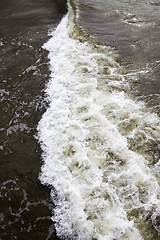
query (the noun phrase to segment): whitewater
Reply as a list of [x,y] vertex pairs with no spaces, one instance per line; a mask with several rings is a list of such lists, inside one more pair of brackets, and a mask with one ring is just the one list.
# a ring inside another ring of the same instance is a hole
[[133,72],[127,73],[124,66],[120,64],[119,56],[113,48],[96,44],[86,40],[80,33],[74,24],[72,8],[70,7],[69,12],[62,20],[55,30],[50,33],[50,39],[43,47],[49,51],[50,67],[51,72],[49,81],[46,87],[46,96],[49,106],[38,125],[38,136],[43,152],[43,164],[40,175],[40,181],[51,188],[51,197],[54,204],[52,220],[54,221],[58,237],[63,239],[98,240],[132,240],[153,239],[154,231],[160,234],[160,164],[159,157],[160,123],[159,117],[148,109],[143,101],[138,101],[131,93],[128,79],[135,79],[140,75],[146,74],[149,69],[138,69]]

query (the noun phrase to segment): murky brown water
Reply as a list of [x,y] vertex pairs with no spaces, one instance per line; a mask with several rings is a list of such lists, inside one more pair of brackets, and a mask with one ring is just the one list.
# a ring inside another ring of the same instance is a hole
[[140,76],[141,77],[133,82],[133,77],[130,83],[132,86],[134,94],[145,100],[149,107],[153,108],[156,113],[160,114],[158,108],[160,101],[159,92],[160,94],[160,61],[159,63],[160,55],[160,24],[159,20],[160,12],[160,8],[159,1],[148,1],[144,0],[134,1],[116,1],[104,0],[100,1],[92,0],[83,1],[71,0],[71,5],[73,6],[75,13],[75,20],[76,24],[86,37],[92,41],[111,46],[115,48],[120,55],[120,60],[126,67],[127,72],[149,69],[148,73]]
[[42,49],[42,45],[48,40],[48,30],[56,26],[63,15],[66,11],[65,1],[39,0],[34,1],[30,0],[25,1],[21,0],[0,0],[0,99],[1,97],[0,106],[0,240],[23,239],[58,239],[55,234],[53,222],[51,220],[51,203],[48,188],[40,184],[38,177],[41,165],[41,152],[35,136],[36,132],[36,126],[44,111],[46,106],[44,99],[44,94],[43,90],[49,77],[49,72],[47,64],[48,60],[46,51]]
[[[42,185],[38,178],[40,170],[42,164],[41,157],[42,152],[36,139],[36,127],[47,106],[44,89],[50,77],[50,73],[48,69],[48,63],[47,52],[41,47],[48,39],[47,33],[51,29],[56,27],[62,16],[66,11],[66,7],[65,0],[34,0],[30,0],[26,1],[22,0],[0,0],[0,95],[1,99],[0,106],[0,240],[24,239],[59,239],[56,235],[53,221],[51,219],[53,207],[53,203],[50,199],[50,189]],[[75,22],[78,27],[86,37],[87,41],[93,41],[100,44],[114,47],[119,55],[116,60],[124,66],[129,83],[131,87],[131,93],[146,102],[151,112],[155,112],[160,116],[160,83],[159,79],[160,67],[160,26],[159,22],[160,6],[159,1],[147,1],[143,0],[135,1],[121,1],[71,0],[71,3],[75,11]],[[159,151],[158,142],[150,149],[146,150],[152,152],[153,149],[159,157]],[[151,237],[158,239],[157,231],[153,229]],[[149,228],[153,228],[152,224],[149,221]],[[144,232],[145,239],[151,239],[145,234]],[[144,75],[141,72],[148,70]],[[133,77],[135,71],[137,77]],[[144,146],[139,146],[143,149]],[[136,73],[140,71],[139,75]]]

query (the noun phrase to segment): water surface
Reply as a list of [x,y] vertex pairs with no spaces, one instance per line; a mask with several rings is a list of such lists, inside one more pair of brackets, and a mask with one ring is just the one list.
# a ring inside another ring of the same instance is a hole
[[44,98],[44,91],[45,85],[49,78],[49,72],[47,64],[48,60],[46,51],[42,49],[42,45],[48,40],[48,31],[52,28],[56,27],[66,9],[64,1],[57,1],[59,2],[49,0],[45,1],[41,0],[37,1],[27,0],[28,1],[0,0],[0,100],[0,190],[0,239],[4,240],[19,239],[58,239],[55,234],[54,226],[51,219],[52,205],[49,194],[49,190],[39,182],[38,177],[41,165],[41,150],[34,136],[36,133],[36,126],[46,108],[46,104]]
[[50,67],[51,73],[49,82],[46,88],[49,105],[38,125],[39,138],[43,153],[44,164],[41,170],[40,179],[43,184],[50,186],[52,199],[55,206],[52,217],[58,236],[63,239],[131,240],[133,239],[158,240],[160,232],[159,224],[160,214],[160,200],[159,149],[160,137],[159,100],[159,38],[160,34],[159,23],[159,2],[139,1],[94,1],[72,0],[69,6],[69,14],[65,16],[55,31],[51,32],[51,38],[43,47],[49,51]]

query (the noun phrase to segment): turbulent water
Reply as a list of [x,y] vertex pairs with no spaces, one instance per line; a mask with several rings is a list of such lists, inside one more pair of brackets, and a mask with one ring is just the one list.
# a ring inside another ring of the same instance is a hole
[[0,0],[0,6],[0,114],[0,240],[50,239],[87,240],[159,240],[160,234],[160,80],[160,0],[68,0],[68,15],[62,16],[67,12],[65,0]]
[[68,13],[62,20],[58,26],[50,35],[50,39],[43,47],[49,51],[50,67],[51,74],[46,90],[49,106],[38,125],[39,140],[43,151],[43,164],[40,175],[41,182],[51,188],[51,196],[55,206],[52,219],[55,224],[57,234],[61,239],[100,240],[139,240],[158,240],[160,236],[160,144],[159,92],[160,40],[160,1],[111,1],[107,0],[97,1],[72,0],[68,5]]

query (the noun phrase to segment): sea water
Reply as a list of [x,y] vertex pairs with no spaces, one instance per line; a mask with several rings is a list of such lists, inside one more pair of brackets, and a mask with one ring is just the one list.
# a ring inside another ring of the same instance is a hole
[[[145,103],[145,94],[140,101],[133,89],[132,82],[138,82],[152,71],[148,64],[127,70],[127,64],[121,62],[121,52],[111,46],[90,40],[83,30],[77,27],[74,9],[69,5],[69,12],[62,20],[58,26],[50,35],[50,39],[43,47],[49,51],[50,67],[51,75],[45,90],[49,106],[38,125],[39,140],[43,151],[42,155],[44,163],[41,170],[40,177],[41,182],[51,188],[51,197],[54,204],[52,221],[54,221],[58,237],[63,239],[98,240],[110,240],[115,239],[122,240],[159,239],[160,231],[160,163],[159,159],[160,145],[160,120],[158,114]],[[132,8],[139,2],[146,3],[146,1],[124,1],[115,1],[114,10],[118,9],[117,5],[123,3],[121,10],[125,7]],[[145,21],[136,20],[138,16],[131,20],[126,19],[127,24],[136,24],[143,29]],[[157,1],[150,6],[159,6]],[[79,19],[77,14],[77,23]]]

